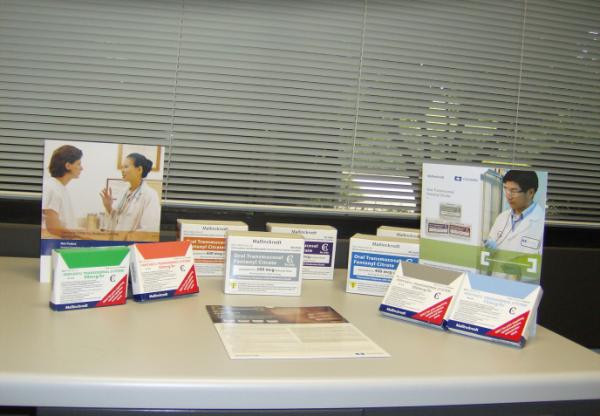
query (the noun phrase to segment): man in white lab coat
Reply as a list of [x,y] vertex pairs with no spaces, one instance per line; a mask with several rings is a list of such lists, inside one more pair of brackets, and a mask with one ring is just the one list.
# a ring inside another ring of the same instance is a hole
[[544,208],[534,201],[534,196],[538,189],[538,178],[535,171],[509,170],[503,178],[503,186],[504,194],[511,208],[499,214],[490,230],[489,236],[484,242],[485,247],[492,250],[504,250],[525,253],[532,253],[541,254],[543,241],[544,221],[545,216]]

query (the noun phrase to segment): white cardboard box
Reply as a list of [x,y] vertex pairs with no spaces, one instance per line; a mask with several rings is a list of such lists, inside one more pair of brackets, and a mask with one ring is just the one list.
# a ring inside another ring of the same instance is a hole
[[267,223],[267,231],[278,233],[288,233],[300,235],[305,239],[304,246],[304,253],[302,269],[302,279],[317,279],[332,280],[333,278],[335,261],[335,254],[337,243],[337,229],[331,226],[324,225],[291,224],[281,223]]
[[419,229],[404,227],[381,226],[377,228],[376,236],[390,237],[403,238],[420,239],[420,233]]
[[199,220],[177,219],[177,230],[178,240],[183,241],[190,241],[192,245],[195,265],[198,278],[209,276],[224,277],[225,273],[225,257],[226,235],[227,231],[247,231],[249,226],[245,223],[240,221],[219,221]]
[[225,293],[234,294],[299,296],[301,292],[302,276],[301,272],[304,250],[304,238],[299,235],[279,233],[232,231],[227,233]]
[[418,243],[413,239],[374,236],[374,235],[355,234],[350,240],[348,262],[348,270],[346,291],[351,293],[381,296],[385,295],[389,284],[398,266],[401,261],[418,262]]

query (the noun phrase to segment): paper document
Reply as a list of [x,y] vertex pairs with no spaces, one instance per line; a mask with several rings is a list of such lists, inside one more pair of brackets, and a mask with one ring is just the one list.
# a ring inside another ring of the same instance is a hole
[[389,357],[387,353],[329,306],[296,307],[271,307],[259,306],[245,307],[214,305],[207,305],[207,310],[231,359],[276,359],[299,358],[352,358]]

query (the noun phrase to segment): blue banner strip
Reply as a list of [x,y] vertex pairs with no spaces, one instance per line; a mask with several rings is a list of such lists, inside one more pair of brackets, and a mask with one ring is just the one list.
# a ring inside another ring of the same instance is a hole
[[133,295],[133,299],[138,302],[144,302],[150,300],[169,298],[175,296],[175,294],[176,290],[169,290],[167,291],[162,291]]

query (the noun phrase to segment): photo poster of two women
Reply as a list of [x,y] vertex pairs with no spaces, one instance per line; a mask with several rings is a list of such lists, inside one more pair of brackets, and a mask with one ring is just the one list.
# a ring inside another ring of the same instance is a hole
[[70,141],[45,140],[43,163],[40,276],[40,282],[50,282],[52,269],[51,264],[52,250],[62,248],[90,247],[126,245],[136,242],[159,241],[164,159],[164,147],[159,145],[147,145]]
[[531,283],[540,284],[548,177],[548,172],[518,167],[513,168],[476,166],[440,163],[424,163],[422,173],[420,261],[422,263]]

